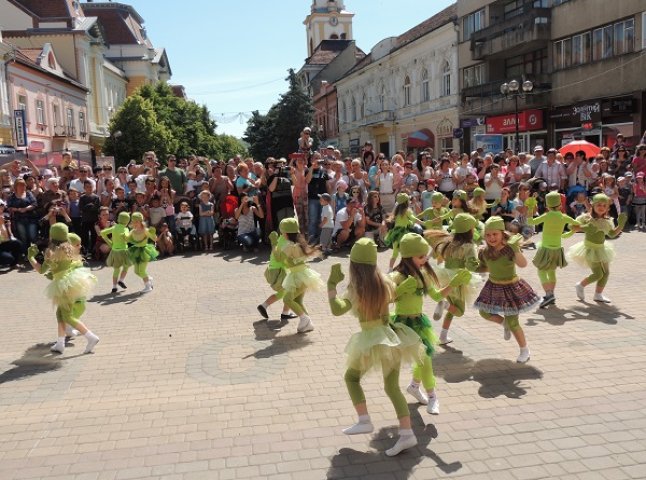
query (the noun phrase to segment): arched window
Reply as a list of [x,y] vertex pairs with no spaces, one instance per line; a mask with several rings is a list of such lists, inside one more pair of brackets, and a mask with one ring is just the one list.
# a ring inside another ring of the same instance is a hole
[[411,84],[410,77],[407,75],[404,80],[404,84],[403,88],[404,90],[404,106],[407,106],[411,105]]
[[441,83],[440,96],[447,96],[451,94],[451,83],[450,66],[447,60],[443,66],[442,70]]
[[333,40],[338,40],[339,38],[337,34],[331,34],[330,39]]
[[357,115],[356,100],[354,96],[352,96],[351,103],[351,114],[350,112],[351,117],[351,121],[353,121],[353,122],[357,120]]
[[429,101],[430,99],[430,93],[429,84],[428,71],[427,69],[423,69],[421,73],[421,97],[423,102]]

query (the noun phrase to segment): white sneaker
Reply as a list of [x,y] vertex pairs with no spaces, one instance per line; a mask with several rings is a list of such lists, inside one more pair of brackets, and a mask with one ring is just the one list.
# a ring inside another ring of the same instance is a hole
[[425,393],[421,391],[419,385],[415,386],[415,385],[410,384],[407,388],[407,392],[413,396],[419,403],[423,405],[427,405],[428,403],[428,399]]
[[433,314],[433,319],[437,321],[438,320],[440,320],[443,314],[446,302],[443,300],[437,303],[437,304]]
[[530,351],[528,347],[524,349],[521,348],[520,353],[517,359],[517,363],[521,363],[522,364],[527,363],[530,359]]
[[146,283],[144,289],[140,292],[143,293],[148,293],[152,291],[153,289],[152,285],[150,283]]
[[299,324],[297,328],[297,332],[300,333],[305,333],[314,330],[314,326],[309,316],[305,315],[300,318]]
[[77,330],[72,328],[71,326],[67,325],[66,324],[66,328],[65,333],[67,337],[75,337],[79,335],[81,333]]
[[434,415],[439,415],[440,411],[440,403],[438,398],[436,394],[428,399],[427,412]]
[[373,424],[370,422],[359,422],[347,428],[342,430],[343,433],[347,435],[367,434],[373,432],[374,428]]
[[585,293],[584,288],[581,284],[577,283],[575,286],[576,294],[579,300],[584,301],[585,299]]
[[406,436],[400,436],[398,440],[395,445],[391,448],[385,451],[385,454],[390,457],[395,456],[402,452],[402,451],[413,447],[417,445],[417,440],[415,435],[408,435]]
[[453,342],[453,340],[448,334],[446,335],[440,335],[439,341],[439,345],[443,345],[441,346],[447,345]]
[[152,290],[154,288],[153,283],[153,277],[151,276],[149,276],[149,283]]
[[92,353],[94,348],[98,343],[100,338],[95,335],[89,339],[84,352],[85,354]]
[[503,324],[504,330],[503,336],[504,340],[508,340],[507,341],[511,339],[511,332],[507,325],[506,321],[503,320]]
[[58,353],[63,354],[65,350],[65,345],[58,342],[55,342],[50,349],[51,352],[55,352]]
[[593,299],[595,302],[606,303],[611,303],[611,300],[607,297],[606,297],[601,293],[595,293]]

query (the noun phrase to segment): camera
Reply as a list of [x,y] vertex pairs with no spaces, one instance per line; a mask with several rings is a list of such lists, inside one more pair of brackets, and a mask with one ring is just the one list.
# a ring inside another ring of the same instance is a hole
[[253,200],[249,200],[247,201],[247,205],[250,209],[253,206],[255,206],[255,202],[254,204]]

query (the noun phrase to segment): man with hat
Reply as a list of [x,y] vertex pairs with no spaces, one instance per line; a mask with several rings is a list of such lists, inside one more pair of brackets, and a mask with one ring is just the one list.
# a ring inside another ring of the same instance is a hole
[[533,151],[534,155],[528,162],[531,169],[531,176],[532,178],[536,176],[535,174],[538,168],[543,162],[546,159],[543,155],[544,151],[544,147],[540,145],[536,145]]

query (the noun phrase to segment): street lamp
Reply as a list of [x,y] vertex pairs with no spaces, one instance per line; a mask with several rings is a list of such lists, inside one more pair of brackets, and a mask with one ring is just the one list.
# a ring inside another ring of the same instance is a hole
[[519,121],[518,98],[524,98],[533,91],[533,83],[529,80],[524,81],[522,84],[522,90],[520,92],[521,86],[517,80],[514,79],[510,81],[503,83],[499,89],[505,98],[513,98],[515,103],[515,153],[518,154],[520,149],[519,132]]

